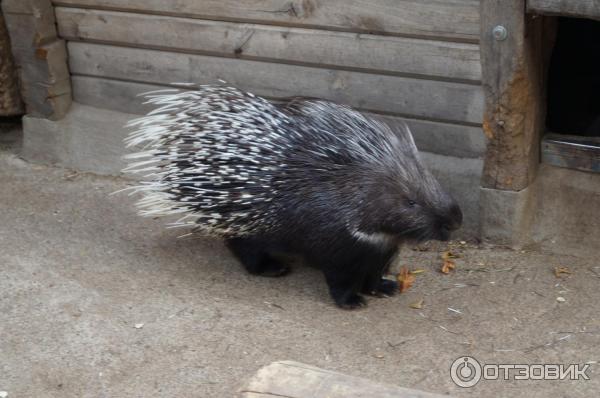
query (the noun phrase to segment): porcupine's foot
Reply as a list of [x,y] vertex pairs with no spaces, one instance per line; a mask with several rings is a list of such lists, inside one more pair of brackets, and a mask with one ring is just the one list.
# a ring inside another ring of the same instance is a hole
[[369,289],[366,286],[363,293],[371,295],[377,297],[390,297],[394,295],[398,292],[399,287],[397,282],[382,278],[378,282],[377,286],[373,288]]
[[283,264],[279,261],[271,258],[268,256],[259,266],[257,272],[252,272],[246,265],[246,269],[251,273],[262,276],[269,277],[279,277],[287,275],[291,272],[291,268],[287,265]]
[[329,289],[330,294],[337,306],[344,309],[355,309],[367,306],[366,300],[354,290],[355,281],[349,280],[346,278],[341,278],[333,273],[325,273],[326,279]]
[[341,299],[337,299],[334,297],[335,302],[340,308],[347,309],[356,309],[367,306],[366,300],[360,295],[355,293],[350,295],[347,297]]
[[286,275],[291,271],[290,267],[273,258],[264,248],[260,241],[250,238],[233,238],[227,240],[227,244],[230,249],[250,274],[268,277],[277,277]]

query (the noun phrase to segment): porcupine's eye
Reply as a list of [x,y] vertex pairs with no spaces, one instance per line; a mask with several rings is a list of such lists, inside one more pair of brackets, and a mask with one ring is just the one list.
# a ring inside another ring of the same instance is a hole
[[407,199],[407,204],[409,207],[413,207],[416,206],[417,203],[413,200],[409,199],[408,201]]

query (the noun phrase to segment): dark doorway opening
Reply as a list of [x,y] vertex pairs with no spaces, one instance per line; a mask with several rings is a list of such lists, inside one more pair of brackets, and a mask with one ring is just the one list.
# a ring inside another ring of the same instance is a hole
[[542,161],[553,165],[587,171],[600,172],[600,21],[561,17],[558,20],[557,35],[549,66],[547,93],[548,97],[546,123],[547,133],[542,141]]
[[548,104],[546,125],[549,131],[554,133],[563,134],[600,137],[600,21],[560,17],[558,21],[558,28],[556,41],[550,63],[548,86]]

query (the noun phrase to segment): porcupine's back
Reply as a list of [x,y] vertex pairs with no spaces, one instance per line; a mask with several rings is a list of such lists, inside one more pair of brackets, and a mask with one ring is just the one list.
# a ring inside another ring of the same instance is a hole
[[263,99],[231,87],[215,86],[201,86],[192,91],[164,90],[147,94],[148,102],[159,106],[146,116],[132,121],[129,125],[137,129],[126,140],[128,146],[144,148],[126,157],[132,162],[125,171],[145,174],[144,181],[135,190],[145,195],[138,203],[140,214],[147,216],[181,215],[175,226],[191,226],[203,233],[227,236],[237,236],[277,230],[285,223],[288,229],[295,227],[294,223],[312,223],[325,221],[302,217],[303,212],[318,218],[325,214],[334,222],[347,225],[358,223],[364,212],[362,204],[366,199],[367,185],[385,178],[395,179],[397,173],[420,173],[413,157],[414,145],[411,137],[392,133],[386,125],[368,118],[347,107],[320,100],[296,99],[284,105],[274,105]]

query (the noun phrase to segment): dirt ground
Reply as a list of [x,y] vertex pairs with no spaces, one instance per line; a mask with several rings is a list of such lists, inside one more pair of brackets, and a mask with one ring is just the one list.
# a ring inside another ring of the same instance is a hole
[[[424,269],[408,292],[389,299],[370,299],[368,308],[350,313],[333,307],[322,276],[315,270],[298,264],[291,275],[277,280],[246,275],[217,239],[177,239],[181,232],[164,228],[164,221],[136,217],[132,198],[124,194],[109,195],[129,184],[123,180],[75,173],[69,170],[28,164],[6,150],[0,156],[0,390],[13,397],[228,397],[258,368],[277,360],[292,360],[400,386],[457,396],[522,397],[579,397],[595,395],[600,388],[600,344],[600,266],[590,252],[578,257],[518,251],[476,243],[453,241],[450,249],[458,255],[456,270],[447,276],[438,271],[445,245],[426,245],[419,250],[404,247],[398,263],[413,269]],[[482,381],[473,388],[459,388],[451,382],[449,368],[456,357],[471,355],[481,363],[520,364],[590,364],[589,381]],[[568,267],[571,273],[558,277],[553,273],[556,266]],[[409,307],[423,299],[421,310]]]

